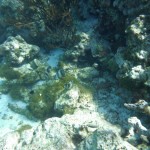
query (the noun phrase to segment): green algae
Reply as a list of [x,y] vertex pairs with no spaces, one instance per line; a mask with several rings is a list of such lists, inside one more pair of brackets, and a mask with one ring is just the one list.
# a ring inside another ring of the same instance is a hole
[[[34,89],[32,94],[30,94],[28,87],[28,85],[33,85],[34,82],[27,82],[24,84],[25,81],[28,81],[20,75],[15,78],[17,78],[16,82],[10,82],[10,80],[9,80],[2,85],[7,91],[14,100],[20,100],[24,101],[25,96],[30,98],[28,100],[27,110],[26,108],[26,110],[13,105],[9,105],[8,107],[15,112],[23,115],[31,119],[35,118],[34,117],[41,120],[45,120],[46,118],[51,117],[55,115],[72,114],[74,113],[74,109],[70,108],[64,108],[64,110],[62,113],[54,111],[54,106],[55,102],[59,97],[59,96],[72,87],[72,85],[76,85],[80,90],[81,93],[87,93],[91,92],[91,88],[89,88],[89,86],[84,85],[76,78],[71,74],[66,74],[58,80],[48,82]],[[14,78],[10,77],[8,78],[11,79],[16,79]]]
[[62,115],[67,114],[73,114],[75,110],[75,108],[73,108],[65,107],[63,111]]
[[33,93],[30,97],[29,105],[28,108],[33,115],[37,118],[42,119],[44,119],[51,115],[51,114],[53,111],[54,103],[61,92],[62,90],[63,92],[63,84],[59,82],[57,82],[53,84],[49,84],[41,85],[43,86],[35,90],[34,95]]
[[[60,112],[54,112],[54,106],[55,102],[64,91],[67,90],[66,85],[71,82],[73,84],[77,85],[80,89],[80,91],[85,93],[86,92],[91,92],[91,90],[86,88],[86,87],[81,84],[73,75],[67,74],[69,75],[67,75],[63,77],[59,79],[61,80],[56,81],[53,83],[47,83],[43,85],[42,85],[34,91],[34,95],[33,93],[30,97],[28,108],[29,110],[35,117],[40,119],[43,120],[54,115],[55,113],[55,115]],[[67,108],[64,111],[65,115],[66,113],[70,113],[69,114],[74,112],[74,110],[69,110],[71,109]]]
[[27,125],[22,125],[19,129],[15,130],[20,134],[22,134],[23,131],[31,129],[33,127],[31,125],[25,124]]
[[18,80],[19,83],[26,85],[31,85],[37,82],[39,80],[38,76],[39,77],[37,73],[35,72],[30,72],[32,73],[27,73],[21,76],[20,77]]
[[27,117],[29,120],[33,120],[36,121],[36,120],[28,109],[24,108],[21,108],[17,106],[19,105],[15,105],[10,103],[8,104],[8,108],[12,110],[14,112],[18,114],[20,114]]
[[0,86],[0,93],[7,94],[9,90],[8,88],[9,86],[9,82],[7,81],[5,81],[1,83]]
[[2,65],[0,67],[0,77],[4,77],[8,80],[19,79],[21,75],[18,71],[16,71],[10,66],[6,64]]
[[12,84],[10,89],[9,92],[9,93],[12,98],[16,100],[20,100],[24,98],[22,94],[22,93],[26,92],[27,88],[25,86],[17,84]]

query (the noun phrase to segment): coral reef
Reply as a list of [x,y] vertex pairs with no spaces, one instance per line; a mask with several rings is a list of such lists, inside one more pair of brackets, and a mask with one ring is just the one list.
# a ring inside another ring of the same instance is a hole
[[[149,150],[150,139],[149,122],[150,109],[149,100],[150,96],[149,92],[150,84],[150,17],[150,2],[147,0],[72,0],[24,0],[0,0],[0,99],[1,105],[5,106],[5,110],[1,107],[4,112],[0,112],[0,130],[4,127],[5,121],[13,122],[13,116],[17,120],[13,128],[9,127],[8,128],[15,131],[0,138],[0,149],[9,149],[7,150],[20,149],[26,150],[35,149],[50,149],[54,150],[59,149],[77,150],[92,149],[96,150],[119,149],[133,150],[140,149]],[[13,114],[26,116],[30,121],[41,121],[38,127],[32,128],[28,122],[18,123],[18,118]]]
[[[87,92],[86,87],[79,82],[76,78],[68,74],[66,76],[62,77],[58,80],[52,83],[50,82],[42,85],[35,89],[33,94],[31,95],[29,99],[29,103],[28,108],[30,111],[35,117],[40,119],[43,120],[52,116],[65,114],[68,113],[73,113],[75,109],[79,107],[79,96],[81,97],[83,94]],[[80,97],[80,105],[82,105],[82,101]]]
[[18,35],[19,36],[13,37],[11,37],[11,36],[7,38],[7,39],[4,43],[0,45],[0,54],[4,56],[5,57],[4,60],[7,64],[14,65],[20,65],[26,62],[27,62],[32,59],[37,55],[38,55],[40,49],[38,49],[40,48],[34,45],[27,44],[22,37]]
[[[69,101],[73,101],[74,99],[73,95],[76,90],[72,87],[76,85],[81,93],[80,96],[84,94],[88,91],[85,86],[81,84],[79,80],[72,74],[68,73],[63,67],[65,66],[60,66],[56,69],[52,69],[42,58],[39,53],[40,53],[40,48],[33,45],[27,44],[21,36],[14,37],[9,37],[4,43],[0,45],[1,54],[3,59],[0,69],[0,76],[8,80],[4,83],[3,82],[3,87],[5,87],[9,93],[11,97],[17,100],[22,100],[27,103],[27,107],[34,117],[44,120],[49,117],[59,114],[73,113],[77,107],[72,107],[70,102],[66,105],[67,104],[62,105],[62,99],[61,101],[57,100],[59,96],[62,95],[61,97],[70,97]],[[90,71],[85,71],[84,75],[86,79],[93,78],[98,75],[98,71],[93,68],[86,68]],[[9,104],[9,108],[18,113],[24,111]],[[43,84],[38,86],[34,86],[39,82],[37,81],[43,81]],[[78,105],[78,99],[76,99],[74,105]],[[24,115],[29,114],[28,112],[23,112]],[[59,104],[63,109],[58,108]],[[71,91],[70,95],[68,90],[72,90]],[[58,103],[55,105],[56,99]],[[67,101],[65,99],[65,104]],[[56,106],[54,110],[54,105]]]
[[126,103],[123,105],[129,109],[137,111],[144,113],[148,115],[150,115],[150,107],[148,103],[149,102],[147,102],[144,100],[139,100],[139,101],[133,104],[128,104]]
[[80,91],[78,87],[72,87],[74,88],[70,87],[72,88],[59,97],[55,103],[54,109],[59,112],[64,114],[68,114],[69,112],[69,114],[73,113],[75,109],[79,107],[78,104],[79,106],[79,98],[81,94],[80,95]]
[[41,61],[36,60],[35,58],[39,57],[39,53],[40,49],[38,46],[27,44],[21,36],[17,36],[15,37],[8,37],[8,38],[4,43],[0,45],[0,51],[2,59],[2,62],[0,68],[0,76],[12,81],[17,82],[17,84],[32,84],[36,82],[41,79],[45,79],[43,74],[46,74],[46,72],[48,65],[45,64]]
[[29,0],[25,1],[21,0],[17,0],[13,3],[9,0],[6,1],[2,1],[0,5],[1,12],[2,12],[0,24],[5,30],[9,30],[9,32],[6,31],[7,34],[14,36],[19,33],[26,41],[35,42],[33,43],[44,45],[44,47],[50,48],[68,46],[75,42],[74,30],[73,23],[73,13],[71,8],[77,4],[76,0],[72,1],[63,0],[62,2],[58,2],[46,0],[46,1],[42,0],[38,1],[39,0]]
[[[13,132],[6,135],[1,139],[0,140],[0,146],[4,148],[11,149],[22,149],[22,144],[24,150],[28,149],[29,150],[33,149],[33,148],[41,150],[46,149],[60,149],[64,150],[69,149],[71,150],[76,149],[80,150],[87,149],[103,149],[101,150],[107,149],[114,148],[118,149],[123,148],[127,150],[136,150],[136,148],[135,148],[127,142],[123,141],[118,135],[118,131],[116,127],[114,127],[107,122],[102,119],[96,112],[92,111],[84,111],[84,113],[82,109],[82,111],[77,111],[75,114],[71,115],[65,115],[61,118],[50,118],[46,120],[40,125],[36,128],[35,129],[31,129],[25,128],[24,132],[21,131],[21,135],[19,130],[23,130],[18,128],[19,132]],[[109,132],[108,129],[108,125],[109,127]],[[59,139],[59,143],[58,145],[58,141]],[[82,120],[81,118],[82,115]]]
[[[150,140],[149,139],[150,135],[150,131],[142,125],[140,120],[136,117],[132,117],[128,119],[129,129],[129,133],[126,138],[127,138],[128,141],[134,145],[135,145],[139,144],[136,142],[140,140],[144,142],[142,143],[145,143],[149,144]],[[148,148],[147,146],[146,150]]]

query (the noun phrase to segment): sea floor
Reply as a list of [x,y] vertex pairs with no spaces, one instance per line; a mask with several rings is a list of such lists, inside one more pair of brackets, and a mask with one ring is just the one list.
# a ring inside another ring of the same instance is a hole
[[[24,102],[19,100],[15,100],[11,98],[9,94],[4,94],[0,93],[0,134],[1,132],[0,137],[4,136],[6,133],[17,130],[23,126],[27,125],[33,127],[37,127],[37,125],[41,122],[37,120],[36,121],[28,119],[26,116],[19,114],[11,110],[9,107],[10,104],[16,107],[17,108],[22,109],[26,109],[26,105],[28,105]],[[49,53],[47,62],[50,67],[53,67],[51,68],[57,67],[59,60],[60,57],[63,53],[64,52],[60,49],[56,49],[54,50],[53,50]],[[0,84],[2,84],[5,79],[1,78],[0,79]],[[42,80],[41,82],[36,85],[38,85],[43,83]]]
[[[136,116],[136,113],[132,111],[128,110],[124,107],[124,103],[127,102],[131,103],[130,102],[134,99],[133,96],[132,92],[129,91],[123,88],[121,88],[118,82],[113,75],[106,71],[102,71],[101,76],[97,77],[99,78],[93,80],[92,84],[96,91],[94,100],[96,105],[97,105],[97,110],[99,113],[104,119],[117,127],[121,130],[128,130],[128,118],[131,117]],[[26,117],[22,115],[12,111],[9,107],[9,104],[12,104],[20,108],[25,109],[27,104],[21,101],[12,99],[9,95],[10,94],[0,94],[0,137],[4,136],[6,133],[17,130],[21,127],[25,125],[29,125],[34,128],[38,126],[40,122],[41,121],[36,121],[30,120]],[[52,68],[53,68],[57,67],[59,60],[60,56],[64,53],[62,49],[53,49],[48,55],[46,59],[47,59],[47,64]],[[77,25],[80,26],[80,32],[84,32],[88,35],[94,35],[93,30],[92,30],[97,20],[93,19],[95,20],[89,20],[89,22],[80,23],[84,25],[83,26]],[[3,79],[0,79],[0,85],[3,81]],[[38,82],[40,83],[36,85],[38,85],[42,84],[42,82]],[[122,135],[123,133],[125,131],[122,131]]]
[[1,94],[0,97],[0,134],[1,132],[0,137],[4,136],[5,134],[9,132],[14,131],[20,128],[21,126],[28,125],[32,127],[36,127],[39,123],[39,121],[33,121],[28,119],[24,116],[14,112],[7,106],[10,104],[12,104],[20,108],[25,109],[26,105],[24,102],[20,101],[13,100],[8,94]]

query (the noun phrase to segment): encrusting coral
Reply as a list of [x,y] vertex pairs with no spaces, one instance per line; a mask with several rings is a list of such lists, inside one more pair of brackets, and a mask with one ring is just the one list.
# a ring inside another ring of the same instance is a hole
[[136,117],[130,117],[129,119],[128,117],[129,132],[127,136],[126,137],[126,138],[131,144],[132,142],[134,146],[135,142],[136,141],[140,140],[144,143],[147,143],[147,145],[150,141],[150,130],[143,126],[140,120]]
[[144,100],[139,100],[139,101],[133,104],[130,104],[126,103],[123,105],[129,109],[141,112],[146,114],[150,116],[150,107],[148,103],[149,102],[147,102]]

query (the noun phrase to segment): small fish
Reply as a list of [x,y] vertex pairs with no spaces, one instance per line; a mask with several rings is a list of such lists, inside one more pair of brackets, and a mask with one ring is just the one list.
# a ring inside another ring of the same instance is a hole
[[34,94],[34,90],[32,90],[28,93],[33,94]]

